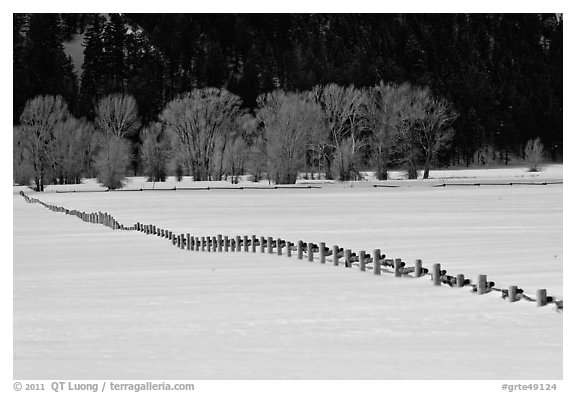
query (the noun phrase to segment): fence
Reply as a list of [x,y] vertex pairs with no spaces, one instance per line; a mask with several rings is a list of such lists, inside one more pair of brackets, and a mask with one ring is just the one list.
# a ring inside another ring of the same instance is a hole
[[323,187],[308,185],[304,186],[290,185],[283,185],[279,186],[276,185],[272,186],[245,186],[229,187],[217,186],[195,187],[176,187],[176,186],[169,188],[133,188],[110,190],[111,189],[88,190],[60,190],[52,191],[55,193],[91,193],[114,192],[133,192],[156,191],[201,191],[224,190],[271,190],[294,189],[319,189]]
[[317,244],[300,240],[294,243],[284,239],[252,235],[234,236],[230,237],[221,235],[196,237],[190,234],[178,234],[151,224],[137,223],[128,227],[121,224],[112,216],[106,212],[89,213],[48,204],[35,198],[31,198],[21,191],[20,195],[29,203],[38,203],[52,211],[75,216],[86,222],[104,225],[114,230],[135,231],[167,239],[175,246],[181,249],[191,251],[224,252],[249,252],[256,253],[259,247],[260,253],[274,254],[281,256],[284,252],[290,259],[294,251],[298,260],[303,260],[305,253],[308,263],[317,260],[322,264],[331,263],[335,266],[340,266],[341,260],[345,268],[357,268],[361,271],[372,271],[373,275],[392,274],[398,278],[406,276],[417,278],[429,276],[434,286],[466,287],[471,286],[471,292],[481,295],[494,291],[501,293],[501,298],[513,303],[522,300],[535,303],[539,307],[554,303],[558,312],[563,312],[563,301],[548,295],[546,289],[538,289],[533,297],[527,295],[521,287],[511,286],[506,289],[498,289],[494,281],[488,281],[486,275],[479,275],[475,284],[462,274],[450,275],[438,263],[434,263],[430,269],[423,267],[422,260],[416,259],[413,266],[408,266],[401,258],[391,259],[382,254],[380,249],[374,249],[372,254],[362,251],[357,252],[334,245],[330,248],[323,242]]

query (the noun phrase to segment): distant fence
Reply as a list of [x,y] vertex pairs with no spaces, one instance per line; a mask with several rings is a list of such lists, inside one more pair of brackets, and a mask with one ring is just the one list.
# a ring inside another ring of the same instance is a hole
[[550,182],[504,182],[498,183],[500,182],[490,183],[478,183],[480,182],[472,183],[444,183],[433,186],[435,187],[458,186],[503,186],[526,185],[537,185],[542,186],[563,184],[563,181],[554,181]]
[[288,185],[284,186],[249,186],[227,187],[184,187],[158,188],[159,189],[151,188],[118,189],[114,190],[107,189],[97,190],[55,190],[54,193],[88,193],[111,192],[132,192],[155,191],[199,191],[222,190],[268,190],[291,189],[319,189],[323,187],[310,185],[302,186],[291,186]]
[[522,300],[535,303],[539,307],[554,303],[558,312],[563,312],[563,301],[548,295],[546,289],[538,289],[534,296],[528,296],[519,286],[510,286],[506,289],[499,289],[493,281],[488,281],[486,275],[479,275],[475,284],[462,274],[450,275],[437,262],[429,269],[422,266],[422,260],[416,259],[413,266],[408,266],[401,258],[390,259],[378,249],[374,249],[372,255],[364,251],[354,252],[349,249],[344,249],[336,245],[328,248],[324,242],[317,244],[300,240],[294,243],[284,239],[252,235],[223,236],[221,235],[196,237],[188,233],[178,234],[151,224],[137,223],[129,227],[119,223],[112,215],[104,212],[89,213],[45,203],[36,198],[31,198],[20,190],[20,195],[29,203],[38,203],[52,211],[75,216],[86,222],[104,225],[114,230],[135,231],[167,239],[175,246],[183,250],[194,251],[221,252],[249,252],[256,253],[258,249],[262,253],[275,254],[280,256],[284,253],[290,258],[295,251],[297,259],[303,260],[305,255],[308,262],[317,260],[322,264],[330,263],[336,266],[342,265],[346,268],[357,268],[361,271],[372,271],[373,275],[392,274],[396,277],[430,277],[434,286],[445,285],[458,288],[470,286],[472,292],[481,295],[494,291],[501,293],[501,298],[513,303]]

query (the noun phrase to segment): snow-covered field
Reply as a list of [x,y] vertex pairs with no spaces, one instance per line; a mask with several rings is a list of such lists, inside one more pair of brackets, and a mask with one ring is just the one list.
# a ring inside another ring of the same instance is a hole
[[[511,305],[494,292],[480,297],[466,288],[433,287],[428,278],[395,278],[389,274],[378,276],[349,269],[267,254],[191,252],[177,249],[166,240],[133,232],[114,231],[30,204],[14,194],[14,377],[21,379],[140,379],[562,379],[562,315],[551,306],[539,308],[525,300]],[[233,190],[40,194],[34,196],[48,203],[89,212],[106,211],[126,225],[141,222],[191,235],[259,235],[340,245],[355,251],[379,248],[390,258],[402,258],[410,266],[417,257],[428,267],[439,262],[451,274],[463,273],[475,281],[478,274],[486,274],[500,289],[516,284],[532,295],[537,288],[547,288],[548,294],[562,299],[562,185],[528,186],[431,187],[442,179],[498,179],[518,182],[562,180],[562,166],[555,166],[534,175],[517,168],[510,170],[432,172],[432,181],[398,181],[399,188],[373,188],[371,182],[323,184],[321,189],[287,190]],[[132,188],[152,188],[141,179],[132,179]],[[87,181],[86,189],[96,186]],[[174,183],[160,185],[169,189]]]

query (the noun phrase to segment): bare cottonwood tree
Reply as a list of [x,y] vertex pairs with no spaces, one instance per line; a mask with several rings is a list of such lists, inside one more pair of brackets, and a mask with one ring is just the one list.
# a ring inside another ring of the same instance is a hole
[[423,152],[424,164],[423,179],[428,179],[431,164],[440,150],[448,147],[454,135],[454,131],[451,127],[458,115],[451,105],[446,99],[435,97],[428,93],[423,98],[419,104],[424,115],[417,117],[415,124],[416,138]]
[[376,171],[376,175],[379,180],[386,180],[388,177],[387,172],[390,159],[394,146],[394,137],[401,127],[411,126],[407,116],[411,113],[407,109],[410,97],[410,85],[406,83],[399,86],[392,84],[386,84],[382,82],[366,92],[367,98],[365,108],[365,126],[371,134],[372,161]]
[[[330,84],[325,86],[315,86],[312,91],[316,101],[319,103],[323,111],[324,122],[330,133],[329,143],[335,152],[340,180],[349,180],[355,169],[346,165],[346,162],[351,163],[354,161],[354,156],[365,144],[360,134],[362,130],[361,123],[363,120],[363,106],[365,98],[364,93],[360,90],[353,87],[355,86],[344,87],[334,84]],[[346,139],[350,139],[347,144],[349,148],[345,151],[343,143]]]
[[98,182],[112,190],[123,187],[126,181],[126,172],[131,159],[131,155],[129,142],[123,138],[115,136],[106,137],[101,135],[100,146],[100,151],[95,159],[94,165],[97,172]]
[[62,121],[67,118],[69,114],[67,105],[60,96],[47,96],[38,96],[28,101],[25,106],[20,119],[21,124],[20,131],[20,139],[22,148],[26,150],[34,173],[35,187],[36,191],[44,191],[45,182],[47,173],[50,167],[49,152],[50,145],[53,138],[54,128]]
[[142,143],[141,150],[141,157],[145,175],[147,176],[149,181],[162,182],[166,181],[168,163],[172,157],[172,149],[169,138],[161,123],[153,123],[140,131]]
[[539,171],[539,165],[542,160],[544,149],[539,137],[535,139],[532,139],[528,141],[525,147],[525,154],[526,160],[529,165],[528,172],[535,172]]
[[209,180],[210,173],[213,168],[214,153],[219,139],[227,133],[231,133],[236,125],[236,119],[242,112],[240,108],[241,99],[224,89],[210,88],[194,90],[168,103],[161,115],[161,119],[173,135],[172,141],[179,154],[183,159],[189,173],[197,180]]
[[130,147],[128,142],[124,137],[130,133],[137,132],[140,126],[138,111],[135,99],[131,96],[116,94],[112,94],[101,99],[98,104],[96,115],[96,124],[98,128],[103,134],[100,140],[100,151],[96,160],[95,166],[98,171],[98,179],[105,186],[111,189],[121,188],[124,185],[127,168],[130,162]]
[[29,185],[31,180],[34,176],[34,173],[28,151],[24,148],[22,131],[20,126],[13,126],[13,182],[20,185]]
[[96,114],[96,124],[99,129],[107,135],[121,138],[138,130],[140,126],[140,122],[136,100],[131,95],[115,94],[111,94],[101,99],[97,105]]
[[309,94],[288,93],[278,90],[271,93],[259,96],[257,100],[258,106],[256,116],[263,126],[266,145],[266,155],[268,159],[269,174],[278,184],[290,184],[296,182],[298,172],[304,165],[305,153],[312,131],[322,126],[322,112],[320,107],[314,100],[313,96]]
[[80,120],[70,116],[68,119],[57,124],[54,129],[52,141],[50,145],[50,157],[53,171],[54,183],[63,184],[79,184],[83,175],[88,172],[91,162],[96,150],[97,141],[93,124],[84,119]]

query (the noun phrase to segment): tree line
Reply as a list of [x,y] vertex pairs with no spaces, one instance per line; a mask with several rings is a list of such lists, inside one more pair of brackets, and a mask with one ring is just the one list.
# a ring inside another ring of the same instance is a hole
[[27,102],[20,117],[20,124],[14,127],[14,180],[27,185],[32,179],[37,190],[43,191],[45,184],[79,183],[82,177],[96,176],[102,184],[111,189],[122,187],[130,162],[130,137],[138,136],[141,142],[140,157],[144,172],[151,181],[164,181],[168,173],[191,176],[195,180],[237,180],[239,175],[250,173],[255,182],[265,178],[278,184],[295,183],[300,172],[305,172],[312,177],[324,176],[329,179],[356,180],[361,178],[360,169],[375,167],[379,179],[386,179],[389,166],[406,167],[409,178],[416,178],[420,166],[423,170],[423,178],[428,178],[430,168],[440,151],[448,146],[454,134],[452,127],[458,116],[451,103],[440,97],[435,97],[429,89],[412,86],[407,83],[399,85],[381,83],[370,88],[343,87],[335,84],[314,87],[311,91],[289,92],[280,89],[258,96],[254,114],[244,108],[239,97],[222,88],[195,89],[170,101],[156,120],[143,127],[134,97],[120,94],[107,95],[95,105],[95,121],[74,118],[61,96],[39,96]]
[[[406,82],[415,88],[428,88],[433,96],[445,98],[459,115],[454,122],[452,143],[437,158],[444,165],[498,163],[507,164],[515,157],[523,158],[526,141],[540,137],[550,159],[562,159],[562,96],[563,16],[554,14],[183,14],[14,14],[14,125],[20,125],[20,116],[27,101],[39,95],[61,95],[73,117],[95,121],[98,101],[111,94],[131,95],[136,100],[142,126],[152,127],[169,103],[186,93],[207,88],[224,89],[241,99],[241,109],[255,116],[260,97],[278,90],[294,92],[312,91],[315,86],[337,85],[368,89],[382,82],[399,86]],[[83,36],[84,53],[81,73],[75,73],[72,59],[65,54],[63,43],[76,34]],[[142,151],[145,147],[137,133],[129,133],[132,172],[143,173]],[[322,165],[347,165],[343,154],[333,163],[322,157]],[[317,162],[323,152],[309,152],[306,160]],[[355,135],[346,149],[358,150]]]

